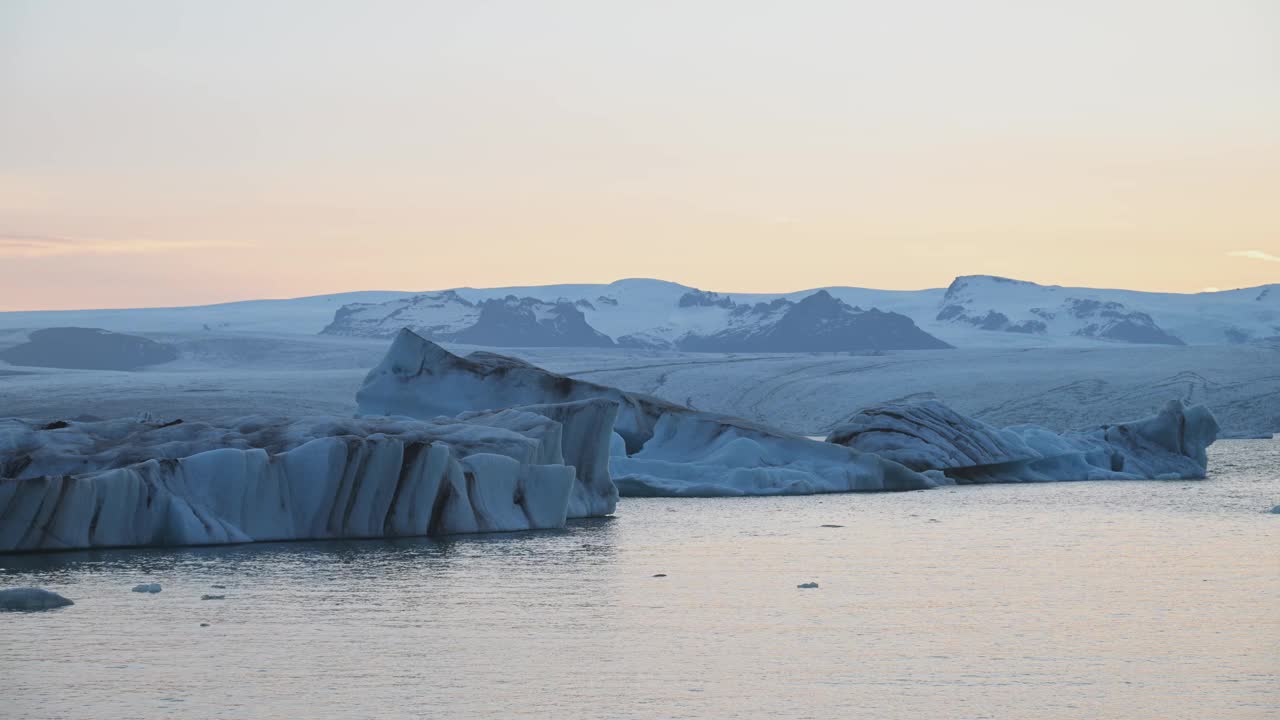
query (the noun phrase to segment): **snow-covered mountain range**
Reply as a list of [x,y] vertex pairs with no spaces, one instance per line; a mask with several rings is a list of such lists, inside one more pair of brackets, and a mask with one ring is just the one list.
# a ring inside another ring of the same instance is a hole
[[1104,290],[1050,286],[991,276],[959,276],[943,294],[935,321],[983,330],[1057,337],[1091,338],[1140,344],[1236,344],[1280,337],[1280,285],[1193,294],[1152,293],[1122,290]]
[[438,340],[502,346],[602,346],[718,352],[794,352],[937,348],[955,346],[1121,343],[1177,345],[1192,344],[1230,344],[1280,339],[1280,285],[1190,295],[1050,286],[990,276],[962,276],[944,290],[892,291],[832,287],[785,294],[722,294],[657,280],[631,279],[604,285],[563,285],[485,290],[466,288],[408,296],[377,303],[356,303],[342,306],[324,334],[388,338],[404,327]]
[[[494,291],[452,290],[411,296],[380,303],[349,304],[340,308],[323,334],[389,338],[405,327],[431,339],[479,345],[522,347],[573,346],[609,346],[713,352],[785,352],[947,348],[948,344],[919,329],[909,316],[851,306],[822,289],[800,297],[780,296],[756,300],[750,296],[733,297],[653,280],[628,280],[600,286],[554,286],[519,289],[540,295],[485,297]],[[593,297],[569,297],[562,293],[571,289]]]
[[284,300],[250,301],[197,307],[0,313],[0,331],[61,326],[95,327],[125,332],[268,332],[385,338],[406,326],[430,339],[474,345],[517,347],[610,347],[718,352],[805,352],[977,347],[1089,346],[1122,344],[1209,345],[1280,342],[1280,283],[1230,291],[1181,294],[1050,286],[990,276],[961,276],[948,287],[905,292],[833,286],[780,294],[710,292],[662,280],[628,279],[606,284],[574,284],[481,289],[465,288],[419,293],[387,291],[348,293]]

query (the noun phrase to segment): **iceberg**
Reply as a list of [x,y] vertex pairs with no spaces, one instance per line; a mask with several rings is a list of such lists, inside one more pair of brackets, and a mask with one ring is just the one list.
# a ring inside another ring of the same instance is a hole
[[[520,360],[485,352],[459,357],[406,329],[399,333],[383,361],[368,374],[356,397],[361,414],[425,418],[463,413],[460,418],[501,422],[502,408],[550,415],[572,430],[564,435],[565,462],[576,465],[583,498],[599,498],[606,488],[605,470],[621,496],[717,496],[806,494],[836,492],[926,489],[945,479],[939,472],[931,476],[911,471],[896,462],[795,435],[742,419],[702,412],[666,401],[553,373]],[[617,412],[611,427],[600,410],[588,415],[584,401],[607,401]],[[584,478],[584,458],[589,454],[593,476]],[[598,506],[612,510],[615,494]]]
[[575,481],[568,508],[568,518],[598,517],[610,515],[615,511],[619,495],[609,473],[609,461],[616,435],[613,431],[619,404],[609,399],[599,398],[566,403],[531,405],[497,411],[474,411],[457,416],[459,420],[505,428],[539,439],[545,446],[543,463],[571,465],[575,471]]
[[667,401],[553,373],[518,359],[481,351],[462,358],[406,329],[402,329],[396,336],[381,363],[369,372],[356,395],[359,414],[371,416],[399,416],[424,419],[480,410],[492,410],[565,403],[591,399],[606,399],[618,404],[613,430],[623,437],[629,451],[637,450],[652,434],[658,418],[667,412],[689,410]]
[[562,528],[568,519],[613,514],[620,496],[714,497],[920,490],[958,483],[1115,479],[1203,478],[1218,426],[1208,409],[1172,400],[1154,417],[1063,434],[1031,425],[996,428],[936,403],[882,405],[857,412],[823,442],[755,423],[553,373],[516,359],[482,352],[461,358],[405,329],[398,335],[381,363],[368,373],[357,395],[360,417],[246,417],[222,424],[138,419],[41,422],[0,418],[0,552],[140,546],[205,545],[266,541],[417,536]]
[[801,495],[824,493],[920,490],[946,483],[940,474],[918,473],[890,459],[786,433],[735,418],[693,412],[664,415],[657,424],[654,436],[637,452],[629,456],[616,455],[610,459],[610,471],[623,496],[717,497],[726,496]]
[[40,588],[28,587],[12,588],[0,590],[0,611],[39,611],[74,605],[73,601],[57,593]]
[[960,414],[934,400],[915,404],[887,404],[863,409],[831,432],[827,442],[891,459],[917,471],[940,471],[956,483],[1166,479],[1204,479],[1208,463],[1206,448],[1216,440],[1220,427],[1206,407],[1171,399],[1156,415],[1142,420],[1105,425],[1088,430],[1059,433],[1036,425],[1020,425],[1002,429]]
[[995,428],[981,421],[960,414],[938,401],[930,400],[913,404],[886,404],[863,409],[832,431],[827,438],[828,442],[887,457],[917,471],[954,469],[1013,462],[1038,458],[1039,454],[1014,433]]
[[449,419],[423,421],[394,418],[347,419],[323,416],[300,419],[249,417],[223,427],[200,423],[153,424],[131,420],[39,424],[13,419],[0,422],[0,552],[129,546],[192,545],[311,539],[392,537],[555,528],[563,527],[576,477],[572,466],[538,462],[549,455],[535,438],[499,427]]

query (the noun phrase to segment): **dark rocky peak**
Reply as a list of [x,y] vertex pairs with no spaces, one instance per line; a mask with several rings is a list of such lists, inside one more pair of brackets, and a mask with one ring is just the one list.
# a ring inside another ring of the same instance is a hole
[[718,307],[726,309],[733,309],[735,304],[732,298],[712,292],[697,290],[691,290],[680,297],[678,301],[678,307],[682,308],[697,307]]

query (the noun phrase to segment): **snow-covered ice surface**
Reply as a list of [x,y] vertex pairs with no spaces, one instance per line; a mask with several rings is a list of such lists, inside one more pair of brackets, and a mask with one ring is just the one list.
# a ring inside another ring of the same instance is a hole
[[[1226,440],[1211,446],[1208,482],[1104,482],[953,486],[925,492],[749,498],[625,498],[615,518],[574,522],[557,531],[441,538],[256,544],[207,548],[121,550],[0,556],[0,587],[40,586],[74,599],[76,605],[52,612],[0,616],[0,668],[6,717],[95,718],[221,717],[392,718],[426,715],[461,720],[528,718],[648,720],[663,718],[906,720],[912,718],[1264,720],[1279,706],[1280,516],[1264,512],[1280,502],[1280,440]],[[142,580],[162,583],[163,593],[142,598],[128,589]]]
[[1253,346],[1110,346],[1085,348],[1062,347],[965,349],[856,355],[830,353],[798,355],[631,353],[591,351],[520,350],[517,354],[533,363],[574,377],[666,398],[695,408],[765,422],[802,435],[824,436],[860,408],[887,403],[937,399],[959,412],[999,427],[1032,422],[1059,431],[1092,427],[1125,418],[1148,416],[1172,397],[1210,408],[1227,437],[1280,433],[1280,348]]
[[[1227,437],[1280,433],[1280,349],[1261,345],[1176,347],[1095,343],[1089,347],[1008,347],[860,354],[712,354],[593,348],[505,349],[501,351],[552,371],[705,410],[763,422],[799,434],[824,436],[858,409],[888,402],[938,399],[959,412],[999,427],[1033,422],[1061,432],[1146,415],[1172,397],[1210,407]],[[0,365],[0,415],[54,419],[82,416],[119,417],[145,412],[172,418],[223,420],[251,414],[308,415],[355,413],[355,395],[367,373],[386,353],[387,341],[322,336],[212,333],[151,335],[179,348],[180,360],[139,372],[73,371]],[[0,347],[24,341],[20,333],[0,334]],[[462,355],[478,348],[446,346]]]
[[[222,427],[199,422],[161,423],[127,420],[43,423],[0,419],[0,551],[60,550],[95,547],[194,545],[306,539],[403,536],[557,528],[563,526],[575,482],[574,469],[563,464],[557,423],[541,415],[526,414],[524,432],[486,424],[485,417],[464,421],[440,420],[248,417]],[[538,423],[554,427],[556,433],[526,431]]]
[[185,333],[212,331],[315,334],[330,322],[338,309],[347,304],[365,302],[382,302],[411,294],[397,291],[358,291],[354,292],[275,300],[252,300],[201,306],[162,308],[62,310],[56,311],[17,311],[0,313],[0,328],[11,329],[19,328],[32,329],[57,326],[93,327],[122,332],[170,332]]

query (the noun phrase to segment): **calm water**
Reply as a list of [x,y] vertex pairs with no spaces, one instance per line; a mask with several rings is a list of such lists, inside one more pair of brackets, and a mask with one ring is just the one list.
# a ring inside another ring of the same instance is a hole
[[[0,586],[40,585],[74,598],[76,606],[41,614],[0,613],[0,717],[371,718],[411,717],[648,718],[1280,718],[1280,516],[1263,512],[1280,503],[1280,442],[1230,440],[1214,447],[1215,476],[1208,482],[1104,483],[971,487],[901,494],[724,500],[626,500],[616,519],[578,524],[567,531],[432,541],[304,543],[206,549],[0,557]],[[158,596],[129,592],[143,580],[164,585]],[[225,601],[200,601],[203,593],[226,593]]]

